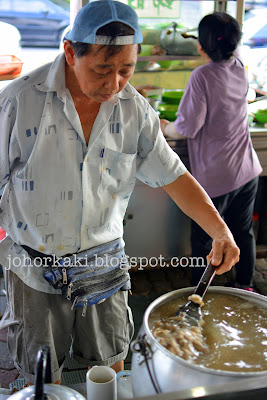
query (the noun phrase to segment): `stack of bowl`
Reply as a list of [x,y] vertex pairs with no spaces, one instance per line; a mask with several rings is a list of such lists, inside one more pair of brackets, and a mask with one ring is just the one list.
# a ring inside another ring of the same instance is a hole
[[159,104],[158,109],[160,118],[170,120],[168,121],[173,121],[176,119],[176,115],[178,110],[178,107],[184,92],[184,90],[178,89],[176,90],[166,90],[162,95],[162,102]]
[[261,109],[257,110],[257,111],[253,113],[256,121],[257,122],[261,124],[266,124],[267,122],[267,109]]

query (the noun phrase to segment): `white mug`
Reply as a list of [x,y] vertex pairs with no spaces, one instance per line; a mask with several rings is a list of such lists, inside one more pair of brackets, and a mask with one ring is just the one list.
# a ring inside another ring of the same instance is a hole
[[94,366],[87,372],[86,377],[87,400],[117,400],[117,385],[116,372],[112,368],[105,366]]

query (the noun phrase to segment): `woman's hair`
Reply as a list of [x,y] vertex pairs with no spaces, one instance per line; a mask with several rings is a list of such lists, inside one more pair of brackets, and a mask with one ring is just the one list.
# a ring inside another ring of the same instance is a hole
[[[125,24],[118,22],[112,22],[98,29],[97,35],[108,36],[110,37],[110,45],[104,45],[101,47],[106,48],[106,61],[110,57],[120,52],[123,46],[124,45],[120,45],[112,44],[118,36],[134,35],[133,29],[129,26]],[[72,42],[72,46],[77,57],[81,57],[87,55],[91,49],[91,45],[86,43],[76,42]],[[141,46],[142,45],[138,44],[138,55],[141,51]]]
[[199,36],[198,39],[201,46],[205,52],[211,60],[216,62],[224,60],[228,60],[232,56],[234,51],[237,47],[241,39],[241,30],[239,25],[237,21],[233,17],[226,13],[222,12],[216,12],[207,15],[199,22],[198,32]]

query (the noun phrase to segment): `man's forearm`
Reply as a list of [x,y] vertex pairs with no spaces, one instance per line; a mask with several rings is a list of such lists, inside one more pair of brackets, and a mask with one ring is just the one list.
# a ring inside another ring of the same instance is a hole
[[207,256],[211,260],[213,265],[218,267],[216,274],[222,274],[230,270],[239,260],[239,254],[240,252],[229,229],[219,214],[208,195],[195,179],[189,172],[186,172],[175,181],[169,185],[163,186],[165,190],[184,213],[194,220],[213,240],[212,244],[212,248]]

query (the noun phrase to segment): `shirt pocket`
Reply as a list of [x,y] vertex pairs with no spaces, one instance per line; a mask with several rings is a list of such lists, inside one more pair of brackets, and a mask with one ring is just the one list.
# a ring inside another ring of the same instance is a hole
[[130,195],[134,187],[136,178],[136,153],[132,154],[121,153],[108,148],[105,148],[102,160],[101,182],[102,192],[107,191],[111,194],[115,193],[123,196]]

